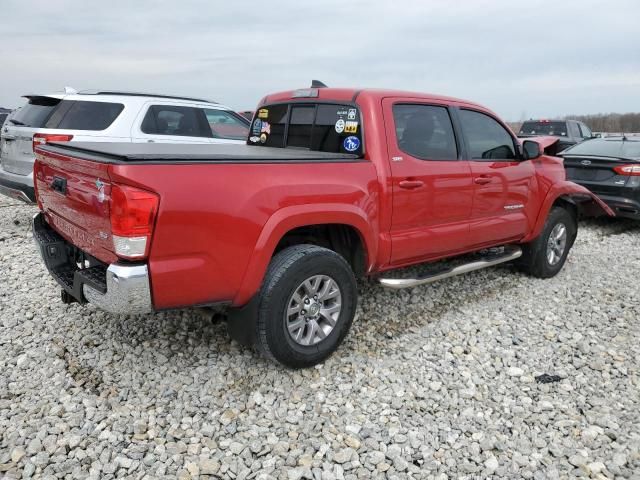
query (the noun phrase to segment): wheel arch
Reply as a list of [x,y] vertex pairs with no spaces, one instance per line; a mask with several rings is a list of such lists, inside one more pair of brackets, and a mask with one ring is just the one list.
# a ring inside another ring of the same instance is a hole
[[[309,235],[300,235],[301,242],[286,243],[286,239],[296,235],[312,232],[315,229],[331,233],[341,230],[357,241],[356,246],[362,250],[362,273],[372,270],[377,254],[377,248],[372,223],[363,210],[353,205],[335,204],[316,204],[312,205],[300,205],[283,208],[274,213],[265,224],[260,234],[242,280],[241,285],[232,303],[235,307],[247,304],[259,289],[273,255],[283,248],[300,243],[310,243]],[[344,256],[344,252],[324,243],[311,241],[311,243],[329,248]],[[355,258],[345,258],[353,268],[359,268],[354,264]],[[321,239],[326,242],[326,236]]]
[[541,234],[550,211],[555,206],[560,206],[569,210],[577,220],[579,214],[583,212],[593,212],[612,216],[616,215],[601,199],[584,187],[569,181],[563,181],[554,184],[548,192],[542,204],[532,231],[523,239],[521,243],[526,243],[536,238]]

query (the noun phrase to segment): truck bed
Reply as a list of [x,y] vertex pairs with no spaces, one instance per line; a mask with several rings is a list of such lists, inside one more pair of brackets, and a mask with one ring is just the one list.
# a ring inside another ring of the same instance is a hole
[[40,148],[45,151],[103,163],[126,163],[130,164],[147,163],[279,163],[285,163],[293,161],[299,163],[360,161],[357,155],[344,153],[330,153],[290,148],[276,148],[246,145],[230,144],[180,144],[158,143],[116,143],[94,142],[79,142],[75,143],[52,143]]

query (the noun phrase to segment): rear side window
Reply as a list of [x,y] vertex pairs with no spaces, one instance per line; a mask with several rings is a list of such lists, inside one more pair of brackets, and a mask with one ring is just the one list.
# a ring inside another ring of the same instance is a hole
[[393,113],[398,147],[404,152],[416,158],[427,160],[457,160],[457,148],[452,125],[447,109],[439,106],[399,104],[393,106]]
[[237,140],[246,140],[248,135],[249,129],[247,121],[232,112],[223,110],[211,109],[203,109],[214,138]]
[[504,159],[508,160],[516,158],[513,138],[503,126],[493,118],[485,114],[474,111],[462,109],[460,112],[460,118],[462,130],[466,138],[472,159]]
[[141,128],[142,132],[148,134],[178,136],[201,137],[212,138],[212,133],[202,110],[198,108],[190,107],[159,105],[153,105],[148,110],[142,123]]
[[577,138],[581,137],[581,133],[578,127],[578,124],[573,122],[568,122],[569,130],[571,137]]
[[93,131],[99,131],[104,130],[112,124],[124,109],[124,105],[119,103],[84,101],[62,100],[45,125],[46,128]]
[[60,101],[59,99],[50,97],[35,97],[30,99],[28,103],[17,111],[12,118],[14,124],[20,126],[25,126],[35,128],[42,128],[54,111]]
[[581,132],[581,136],[584,138],[590,138],[592,137],[592,133],[590,129],[584,124],[579,124],[579,125]]
[[248,144],[272,147],[287,148],[297,148],[334,153],[351,153],[361,155],[363,151],[362,127],[359,110],[351,105],[327,103],[293,103],[266,106],[261,108],[256,112],[251,128]]

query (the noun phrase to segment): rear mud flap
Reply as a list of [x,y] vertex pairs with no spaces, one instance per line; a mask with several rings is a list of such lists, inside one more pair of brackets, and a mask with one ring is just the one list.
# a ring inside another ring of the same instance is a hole
[[228,321],[227,326],[228,332],[231,338],[243,346],[250,347],[256,344],[256,337],[258,310],[258,296],[254,296],[249,303],[242,307],[238,308],[229,308],[227,317]]

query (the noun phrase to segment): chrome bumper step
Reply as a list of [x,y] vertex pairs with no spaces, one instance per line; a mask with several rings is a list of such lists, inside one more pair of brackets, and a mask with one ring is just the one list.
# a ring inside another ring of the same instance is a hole
[[522,256],[522,251],[521,247],[509,245],[504,247],[504,251],[498,254],[492,254],[488,255],[484,258],[450,268],[443,271],[415,278],[396,279],[394,278],[380,278],[379,281],[384,287],[392,289],[400,289],[409,288],[438,281],[455,276],[486,268],[515,260]]

